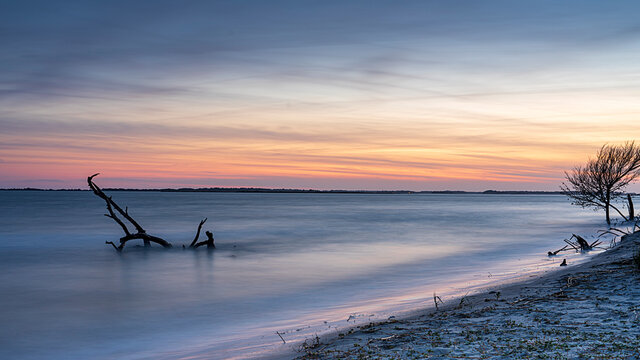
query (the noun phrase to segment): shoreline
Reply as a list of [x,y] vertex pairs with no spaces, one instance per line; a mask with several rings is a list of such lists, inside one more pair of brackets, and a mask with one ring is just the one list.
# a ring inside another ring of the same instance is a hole
[[501,284],[472,295],[448,300],[439,306],[415,311],[402,317],[358,326],[335,333],[326,334],[319,338],[307,339],[291,357],[298,359],[381,359],[385,358],[418,359],[427,357],[439,359],[460,358],[640,358],[640,304],[633,299],[640,299],[640,273],[633,268],[633,252],[640,246],[640,232],[624,236],[614,248],[595,255],[591,259],[576,265],[537,275],[532,278]]

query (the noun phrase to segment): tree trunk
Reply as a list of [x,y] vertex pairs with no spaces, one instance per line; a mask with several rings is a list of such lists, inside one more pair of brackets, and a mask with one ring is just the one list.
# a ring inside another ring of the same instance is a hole
[[606,211],[606,221],[608,225],[611,225],[610,214],[610,195],[609,191],[607,191],[606,196],[605,213]]
[[634,207],[631,195],[629,194],[627,194],[628,203],[629,213],[629,221],[633,220],[635,217],[634,211]]

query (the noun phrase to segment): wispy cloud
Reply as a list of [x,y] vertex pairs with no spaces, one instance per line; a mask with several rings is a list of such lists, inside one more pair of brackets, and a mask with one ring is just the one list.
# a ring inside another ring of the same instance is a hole
[[467,188],[516,186],[554,189],[565,168],[579,162],[602,143],[622,141],[639,132],[638,75],[639,4],[630,0],[607,5],[599,1],[493,1],[405,2],[401,5],[385,1],[275,1],[195,1],[185,4],[166,1],[76,1],[57,3],[46,1],[6,2],[0,4],[0,41],[3,45],[0,78],[0,184],[47,178],[70,182],[97,168],[123,183],[159,182],[164,184],[223,185],[288,186],[450,188],[450,184]]

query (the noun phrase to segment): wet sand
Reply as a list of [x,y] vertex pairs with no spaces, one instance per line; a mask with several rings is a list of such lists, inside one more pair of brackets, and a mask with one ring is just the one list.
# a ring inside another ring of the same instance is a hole
[[309,339],[299,347],[298,359],[509,359],[520,358],[581,359],[640,359],[640,271],[635,269],[633,255],[640,246],[640,233],[624,236],[616,247],[594,256],[589,261],[516,283],[506,285],[475,295],[449,301],[439,305],[439,309],[427,310],[405,319],[390,319],[384,322],[365,325],[337,334],[329,335],[324,338]]

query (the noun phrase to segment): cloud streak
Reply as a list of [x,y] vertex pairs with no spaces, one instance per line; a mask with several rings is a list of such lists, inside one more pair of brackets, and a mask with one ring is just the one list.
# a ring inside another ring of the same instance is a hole
[[36,179],[54,179],[53,187],[99,169],[124,183],[154,182],[211,186],[216,184],[280,187],[279,180],[290,187],[347,188],[378,187],[424,189],[456,186],[472,189],[519,186],[537,189],[555,189],[564,169],[578,163],[602,143],[623,141],[640,131],[637,97],[640,65],[636,60],[640,30],[638,2],[624,1],[613,6],[597,1],[404,2],[401,6],[385,1],[195,1],[183,4],[167,1],[74,1],[53,4],[49,0],[0,3],[0,41],[2,45],[0,87],[0,187]]

